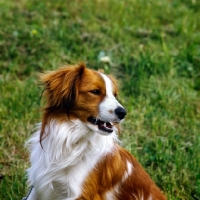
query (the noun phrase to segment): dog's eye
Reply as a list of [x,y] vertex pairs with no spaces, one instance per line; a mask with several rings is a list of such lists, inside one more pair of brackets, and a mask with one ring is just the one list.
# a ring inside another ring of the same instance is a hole
[[99,89],[94,89],[96,90],[92,90],[89,92],[96,95],[100,95],[100,93],[101,93]]

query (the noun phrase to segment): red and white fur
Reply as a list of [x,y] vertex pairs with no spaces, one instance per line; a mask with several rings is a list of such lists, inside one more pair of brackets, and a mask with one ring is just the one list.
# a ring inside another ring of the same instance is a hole
[[40,76],[45,88],[46,106],[44,109],[42,122],[38,125],[37,130],[28,142],[29,146],[31,167],[28,170],[28,180],[29,184],[35,186],[27,200],[164,200],[166,199],[162,193],[134,157],[129,153],[118,145],[119,142],[116,134],[119,129],[119,123],[124,119],[126,112],[122,105],[116,100],[117,92],[117,88],[116,81],[111,77],[99,72],[86,68],[84,64],[78,64],[80,65],[61,68],[56,71],[48,72]]

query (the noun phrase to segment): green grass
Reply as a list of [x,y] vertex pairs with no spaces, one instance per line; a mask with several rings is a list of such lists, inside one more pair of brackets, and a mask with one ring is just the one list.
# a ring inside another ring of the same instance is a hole
[[[200,200],[200,92],[200,22],[199,18],[200,4],[198,0],[165,0],[161,1],[129,0],[120,1],[114,0],[51,1],[30,0],[8,1],[0,0],[0,135],[0,199],[19,199],[27,193],[25,170],[29,165],[27,151],[24,147],[24,143],[31,135],[35,123],[40,122],[40,97],[42,89],[38,84],[36,73],[46,70],[52,69],[67,63],[75,63],[79,61],[84,61],[88,67],[96,69],[103,68],[108,72],[113,73],[120,80],[121,94],[120,100],[128,110],[128,114],[123,126],[121,137],[124,147],[133,153],[158,185],[167,195],[169,200]],[[102,54],[109,56],[111,60],[111,64],[100,63],[98,57]]]

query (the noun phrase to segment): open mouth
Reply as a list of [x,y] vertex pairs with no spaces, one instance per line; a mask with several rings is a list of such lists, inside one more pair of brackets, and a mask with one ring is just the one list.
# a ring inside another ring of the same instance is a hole
[[93,124],[98,126],[99,130],[101,130],[108,133],[112,133],[113,132],[113,128],[114,124],[111,122],[106,122],[101,120],[97,118],[91,117],[90,118],[89,116],[88,121]]

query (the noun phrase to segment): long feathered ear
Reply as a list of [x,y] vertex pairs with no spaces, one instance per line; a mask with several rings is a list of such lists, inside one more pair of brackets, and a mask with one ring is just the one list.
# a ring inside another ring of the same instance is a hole
[[60,111],[66,113],[69,118],[70,112],[77,99],[78,95],[78,87],[85,69],[85,65],[84,64],[80,64],[76,66],[70,66],[58,69],[59,70],[44,73],[40,75],[40,78],[44,86],[44,94],[42,94],[46,97],[47,103],[46,107],[44,109],[42,124],[40,135],[40,143],[42,147],[42,140],[48,135],[48,131],[46,132],[45,128],[49,123],[51,119],[52,115],[59,113]]
[[53,71],[45,73],[40,76],[42,82],[43,82],[45,90],[44,93],[45,98],[46,96],[47,103],[47,107],[55,108],[57,110],[64,110],[69,114],[70,109],[73,106],[77,99],[78,93],[78,86],[85,69],[85,64],[81,64],[77,66],[72,66],[58,69],[57,71]]

